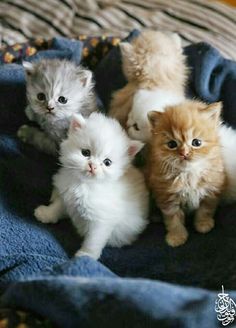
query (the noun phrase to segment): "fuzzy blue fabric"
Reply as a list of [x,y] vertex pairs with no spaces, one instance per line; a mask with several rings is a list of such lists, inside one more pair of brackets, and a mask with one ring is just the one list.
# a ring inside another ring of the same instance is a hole
[[[73,255],[80,245],[80,240],[69,220],[64,220],[54,225],[44,225],[36,221],[33,216],[33,210],[37,206],[48,201],[51,191],[51,177],[57,168],[54,158],[37,151],[32,147],[21,143],[16,137],[16,131],[21,124],[27,122],[24,115],[25,97],[25,80],[21,65],[0,65],[0,253],[0,306],[25,309],[32,311],[48,318],[58,327],[165,327],[216,328],[218,323],[214,309],[215,301],[222,284],[236,302],[236,264],[235,260],[236,246],[235,205],[219,208],[216,215],[216,228],[206,236],[195,232],[190,219],[188,225],[190,235],[186,245],[172,249],[164,241],[165,231],[162,223],[152,223],[133,245],[119,249],[109,247],[105,247],[100,261],[93,260],[88,257],[74,259]],[[188,94],[209,101],[224,100],[224,117],[230,125],[236,126],[235,109],[236,63],[223,59],[217,51],[207,44],[190,45],[185,49],[192,72],[187,90]],[[105,105],[109,104],[111,93],[126,83],[121,71],[119,48],[114,48],[98,66],[95,73],[98,94]],[[81,44],[66,40],[57,39],[57,51],[68,54],[68,58],[80,63]],[[47,57],[48,51],[41,52],[40,56]]]

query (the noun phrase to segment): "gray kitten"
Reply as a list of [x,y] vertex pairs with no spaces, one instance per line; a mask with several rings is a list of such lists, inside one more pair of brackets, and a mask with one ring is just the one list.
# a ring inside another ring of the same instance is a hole
[[91,112],[96,111],[96,101],[93,89],[94,85],[92,81],[92,72],[67,60],[49,59],[44,59],[34,63],[22,62],[26,72],[26,84],[28,103],[25,112],[29,120],[33,121],[38,123],[41,129],[25,125],[21,126],[17,133],[18,137],[23,141],[32,145],[45,152],[56,155],[58,146],[62,140],[66,137],[72,115],[76,113],[79,113],[85,116],[89,116]]

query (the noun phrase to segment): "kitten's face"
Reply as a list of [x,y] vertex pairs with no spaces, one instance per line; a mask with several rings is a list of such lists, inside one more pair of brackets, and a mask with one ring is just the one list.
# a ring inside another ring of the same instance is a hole
[[27,84],[27,95],[29,104],[33,111],[45,119],[53,121],[56,120],[62,120],[70,117],[75,113],[81,112],[85,97],[87,97],[93,85],[91,80],[92,78],[91,72],[83,69],[68,61],[52,60],[42,60],[33,64],[25,62],[24,66],[26,70]]
[[138,140],[145,142],[148,142],[151,136],[151,128],[147,115],[144,113],[141,115],[132,110],[129,114],[128,116],[127,125],[127,132],[131,139]]
[[110,179],[116,179],[123,175],[130,163],[134,155],[142,148],[143,144],[139,142],[131,141],[128,138],[118,122],[101,114],[94,113],[86,120],[77,115],[72,121],[68,139],[63,142],[61,146],[61,155],[60,159],[63,166],[66,167],[75,169],[82,178],[103,180]]
[[183,169],[191,166],[192,164],[201,163],[212,155],[218,146],[218,137],[217,128],[219,124],[220,106],[218,103],[210,105],[206,105],[199,102],[189,101],[178,106],[168,107],[164,113],[154,112],[150,112],[149,118],[153,128],[152,142],[159,159],[164,162],[166,167]]

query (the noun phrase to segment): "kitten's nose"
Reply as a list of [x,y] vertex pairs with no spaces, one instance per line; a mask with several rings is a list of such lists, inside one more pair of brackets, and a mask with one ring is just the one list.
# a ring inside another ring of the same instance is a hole
[[183,159],[187,159],[189,156],[189,152],[186,150],[181,150],[180,149],[179,154],[182,160]]
[[46,107],[49,112],[53,111],[54,109],[54,107],[46,106],[48,107]]
[[91,163],[87,164],[89,165],[89,173],[90,171],[93,175],[94,174],[97,168],[96,165],[95,165]]

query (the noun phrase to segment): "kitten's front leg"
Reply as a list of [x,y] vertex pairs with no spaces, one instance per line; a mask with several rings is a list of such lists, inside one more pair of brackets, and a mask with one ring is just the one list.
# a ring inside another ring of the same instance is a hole
[[196,213],[194,222],[195,228],[198,232],[202,233],[206,233],[213,229],[214,225],[215,225],[214,216],[216,208],[218,204],[218,198],[214,197],[216,198],[205,198],[200,204],[200,206]]
[[187,230],[184,225],[185,217],[184,212],[179,207],[177,208],[166,208],[162,209],[162,212],[164,217],[164,221],[166,228],[168,232],[166,236],[166,241],[168,245],[173,247],[177,247],[184,244],[187,240],[188,236],[188,234]]
[[51,199],[50,202],[51,202],[48,206],[42,205],[41,205],[35,209],[34,214],[37,220],[43,223],[57,223],[59,220],[64,218],[66,214],[65,208],[61,198],[55,189],[54,189],[52,193]]
[[89,228],[88,232],[85,236],[84,240],[79,251],[76,252],[75,256],[82,256],[86,255],[90,256],[95,259],[98,259],[100,256],[104,247],[105,247],[111,235],[113,228],[113,226],[102,223],[104,222],[95,221],[97,222],[92,222],[89,224]]
[[31,144],[41,151],[42,151],[55,156],[57,155],[57,146],[55,142],[42,131],[35,127],[30,126],[26,125],[22,125],[17,132],[17,136],[25,143]]

